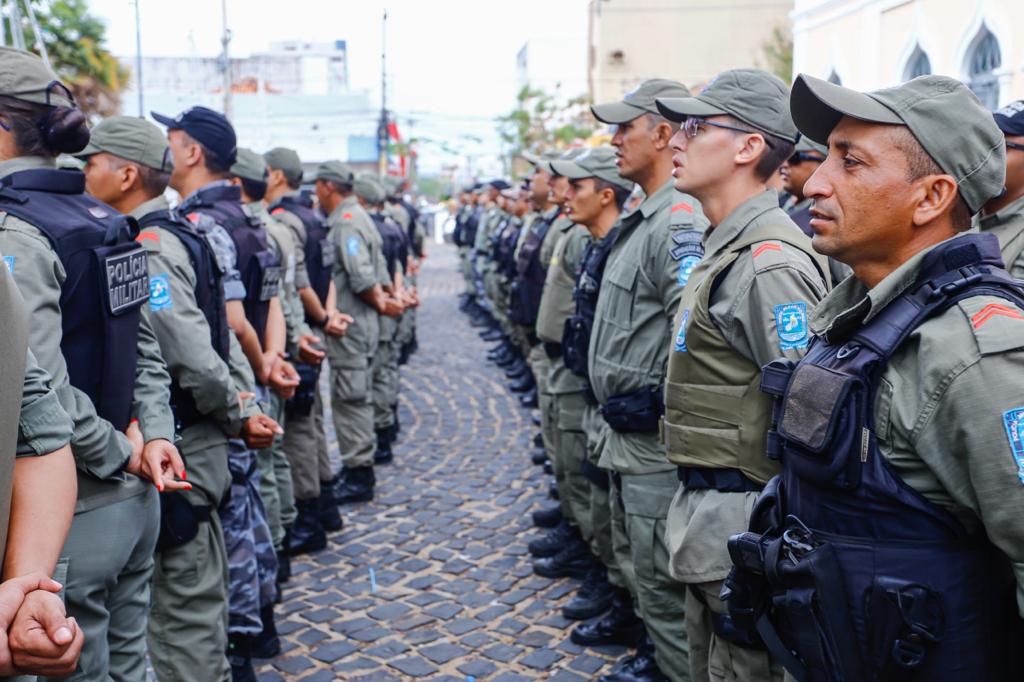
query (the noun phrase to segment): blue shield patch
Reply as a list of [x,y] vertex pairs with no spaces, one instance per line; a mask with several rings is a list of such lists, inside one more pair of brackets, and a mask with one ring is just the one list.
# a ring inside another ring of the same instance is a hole
[[15,260],[15,256],[4,256],[3,259],[6,266],[10,273],[13,274],[14,272]]
[[1010,445],[1012,455],[1016,464],[1018,477],[1022,484],[1024,484],[1024,407],[1019,407],[1008,411],[1003,414],[1003,419],[1004,425]]
[[685,256],[680,260],[677,278],[677,282],[680,287],[685,287],[695,266],[700,262],[700,257],[696,256]]
[[360,245],[360,239],[356,236],[349,236],[346,242],[346,249],[349,256],[354,256],[358,254]]
[[807,306],[805,302],[796,302],[774,306],[774,311],[776,326],[781,350],[802,349],[807,347],[809,339],[807,315]]
[[150,295],[149,302],[151,310],[155,312],[171,308],[173,304],[171,294],[171,289],[167,273],[151,276],[149,283],[150,287]]
[[689,313],[689,309],[684,309],[679,329],[675,338],[674,347],[674,352],[686,352],[688,351],[685,340],[686,328],[688,321]]

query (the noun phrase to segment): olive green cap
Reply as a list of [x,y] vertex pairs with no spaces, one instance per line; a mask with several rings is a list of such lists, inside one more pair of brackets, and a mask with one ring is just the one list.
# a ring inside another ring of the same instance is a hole
[[537,154],[523,151],[522,156],[526,160],[535,168],[551,172],[547,163],[560,157],[559,153],[552,151],[547,151]]
[[622,101],[601,104],[591,106],[591,110],[595,118],[607,124],[622,124],[633,120],[642,115],[649,113],[662,116],[656,103],[657,98],[684,98],[691,97],[689,90],[682,83],[666,79],[652,79],[643,82],[636,88],[625,95]]
[[317,169],[315,179],[320,180],[333,181],[341,184],[350,185],[353,183],[355,176],[353,169],[348,165],[342,162],[335,160],[322,163]]
[[544,169],[554,175],[558,175],[552,166],[552,162],[558,160],[571,160],[585,153],[589,149],[582,147],[575,147],[565,151],[556,157],[548,160],[544,162]]
[[160,127],[145,119],[127,116],[116,116],[101,120],[91,131],[89,144],[74,156],[83,160],[94,154],[105,152],[119,158],[162,172],[171,172],[173,164],[171,160],[166,136]]
[[729,115],[760,131],[795,143],[799,135],[789,110],[789,89],[781,79],[765,71],[756,69],[735,69],[721,72],[709,82],[698,95],[686,98],[659,98],[657,105],[662,115],[671,120],[682,121],[689,117],[705,117],[717,115]]
[[384,201],[386,197],[386,189],[382,181],[377,176],[370,173],[359,173],[355,178],[353,182],[353,190],[357,196],[372,204],[378,204]]
[[795,152],[810,152],[817,153],[824,157],[828,155],[828,150],[827,146],[815,142],[805,135],[801,135],[801,136],[795,147]]
[[400,193],[400,189],[406,180],[401,177],[391,175],[387,175],[379,179],[379,181],[388,196],[396,195]]
[[250,149],[238,147],[237,152],[236,160],[230,169],[230,173],[236,177],[246,180],[261,182],[265,182],[267,177],[267,165],[263,156]]
[[281,147],[277,147],[270,150],[263,155],[265,162],[270,169],[282,171],[287,181],[292,184],[297,184],[301,182],[304,170],[299,155],[292,149]]
[[906,126],[922,147],[943,171],[956,179],[961,196],[972,213],[977,213],[988,200],[1000,194],[1005,180],[1005,140],[992,115],[963,83],[953,78],[931,75],[919,77],[895,87],[862,93],[802,74],[794,82],[791,103],[793,116],[802,133],[815,141],[826,143],[831,132],[844,116],[872,123]]
[[611,183],[628,190],[632,190],[635,183],[620,176],[616,162],[615,150],[610,147],[598,147],[588,150],[571,160],[557,160],[551,162],[552,169],[556,175],[562,175],[572,180],[576,180],[594,177]]
[[23,50],[7,47],[0,47],[0,95],[7,96],[26,101],[46,105],[69,107],[76,107],[70,93],[53,70],[36,54]]

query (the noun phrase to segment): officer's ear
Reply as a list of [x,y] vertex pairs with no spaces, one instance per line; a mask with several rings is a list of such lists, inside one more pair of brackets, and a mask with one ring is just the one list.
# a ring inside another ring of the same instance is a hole
[[120,191],[125,194],[134,188],[140,177],[139,167],[132,163],[124,163],[117,170],[120,182]]
[[953,177],[945,174],[939,175],[927,175],[914,182],[920,187],[920,194],[914,194],[917,200],[913,215],[914,226],[926,225],[952,210],[958,199],[957,183]]

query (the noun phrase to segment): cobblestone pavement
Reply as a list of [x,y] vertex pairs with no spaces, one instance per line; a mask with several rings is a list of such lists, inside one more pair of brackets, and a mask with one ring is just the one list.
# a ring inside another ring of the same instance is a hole
[[564,681],[591,679],[625,650],[582,650],[568,640],[571,623],[560,616],[560,608],[577,586],[573,581],[544,579],[533,574],[526,544],[535,534],[528,512],[553,503],[546,497],[550,478],[529,462],[530,439],[538,429],[505,386],[504,375],[484,359],[486,347],[456,307],[461,284],[453,248],[434,246],[421,275],[420,350],[402,372],[401,433],[393,465],[378,468],[376,498],[372,503],[342,508],[346,525],[323,552],[293,560],[294,575],[277,610],[284,653],[259,667],[259,680],[341,680],[383,682],[414,679],[505,682],[546,679]]

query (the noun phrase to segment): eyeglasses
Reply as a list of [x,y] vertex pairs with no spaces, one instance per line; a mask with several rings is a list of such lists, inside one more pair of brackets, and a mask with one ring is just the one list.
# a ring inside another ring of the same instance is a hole
[[824,158],[815,154],[804,152],[796,152],[788,159],[787,163],[792,166],[797,165],[805,161],[824,162]]
[[[683,125],[683,129],[687,138],[695,138],[699,130],[700,126],[704,125],[746,134],[761,134],[759,132],[709,121],[703,118],[690,116],[686,119]],[[774,146],[767,136],[761,135],[769,147]]]
[[1024,144],[1011,142],[1007,140],[1005,144],[1006,144],[1007,149],[1013,149],[1021,151],[1024,151]]

